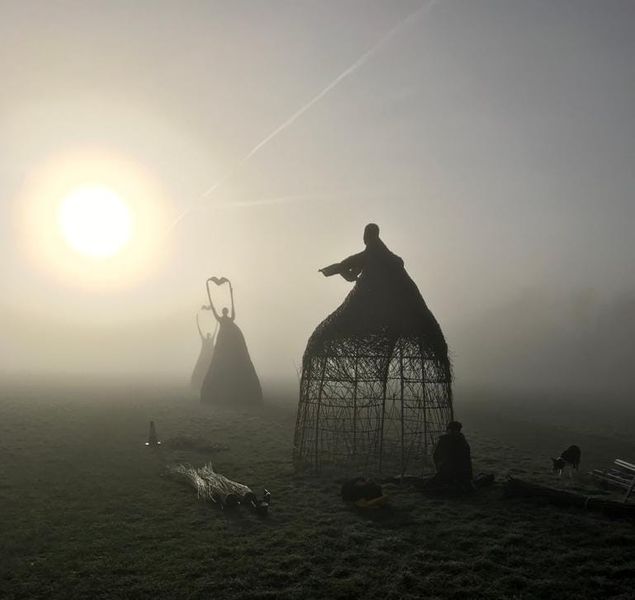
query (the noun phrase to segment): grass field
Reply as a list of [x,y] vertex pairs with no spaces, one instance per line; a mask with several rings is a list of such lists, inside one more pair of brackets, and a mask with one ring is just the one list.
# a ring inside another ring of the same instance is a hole
[[[122,386],[118,389],[40,388],[4,390],[0,399],[0,598],[247,598],[327,598],[404,599],[408,598],[525,599],[635,599],[635,524],[592,513],[503,498],[500,484],[465,498],[427,497],[407,487],[386,487],[391,503],[384,511],[364,515],[344,505],[339,498],[339,483],[331,479],[303,479],[295,476],[290,462],[295,406],[279,404],[253,414],[214,411],[184,393]],[[473,450],[475,471],[494,471],[501,482],[507,472],[566,488],[596,490],[586,476],[558,481],[550,471],[549,456],[576,442],[583,448],[583,472],[619,457],[635,459],[635,444],[631,437],[608,436],[558,425],[532,424],[471,405],[460,416]],[[230,514],[198,501],[193,490],[164,475],[166,463],[188,462],[198,466],[211,459],[219,471],[260,491],[266,486],[274,494],[269,516],[263,519],[243,509]],[[229,449],[210,456],[192,451],[150,450],[144,446],[150,419],[155,420],[160,439],[183,435],[199,436]]]

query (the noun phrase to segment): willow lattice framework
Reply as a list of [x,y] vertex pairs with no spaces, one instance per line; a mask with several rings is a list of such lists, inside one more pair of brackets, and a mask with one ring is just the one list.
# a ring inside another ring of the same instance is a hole
[[321,271],[328,276],[337,273],[357,283],[342,305],[319,325],[309,340],[304,356],[294,446],[294,463],[297,470],[320,471],[326,469],[364,473],[421,471],[437,439],[453,416],[452,406],[451,369],[444,337],[436,320],[403,267],[403,261],[388,250],[378,236],[367,228],[365,234],[366,250]]

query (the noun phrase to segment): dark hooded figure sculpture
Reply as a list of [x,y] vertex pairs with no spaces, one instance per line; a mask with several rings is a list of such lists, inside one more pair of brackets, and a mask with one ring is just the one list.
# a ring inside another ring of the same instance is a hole
[[450,361],[446,342],[438,322],[427,306],[416,285],[405,270],[403,260],[389,250],[380,238],[378,225],[368,224],[364,231],[365,250],[319,271],[326,277],[338,274],[355,285],[342,304],[317,327],[309,339],[303,358],[299,403],[294,443],[294,462],[297,470],[319,471],[324,468],[369,474],[390,470],[403,473],[407,470],[422,472],[437,439],[453,416]]
[[338,274],[348,281],[357,283],[343,303],[316,331],[311,342],[321,328],[329,327],[336,336],[349,335],[367,335],[371,332],[386,332],[392,335],[410,335],[425,331],[425,342],[447,359],[447,346],[439,325],[427,306],[416,285],[405,270],[403,260],[389,250],[379,236],[379,227],[372,223],[365,227],[363,240],[367,248],[361,252],[320,270],[326,277]]
[[[201,392],[201,401],[205,403],[236,406],[251,406],[262,403],[262,393],[259,380],[249,354],[245,340],[241,330],[235,323],[235,309],[233,293],[233,289],[228,279],[214,277],[207,280],[206,285],[210,304],[201,308],[205,310],[211,310],[218,323],[218,331],[213,355],[209,369],[203,381]],[[231,302],[231,314],[226,307],[222,309],[222,315],[218,314],[213,303],[209,286],[211,282],[221,285],[227,282],[229,286]]]
[[214,333],[203,333],[200,326],[199,317],[197,313],[196,320],[197,328],[201,342],[201,347],[199,355],[191,376],[191,389],[197,393],[200,393],[204,379],[210,367],[214,351],[214,345],[216,333],[218,329],[218,322],[216,322],[216,329]]

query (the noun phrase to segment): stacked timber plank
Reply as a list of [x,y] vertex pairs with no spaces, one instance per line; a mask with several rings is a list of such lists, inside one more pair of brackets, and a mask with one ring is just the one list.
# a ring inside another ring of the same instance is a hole
[[597,510],[614,517],[635,518],[635,505],[595,497],[552,488],[535,483],[528,482],[508,476],[504,490],[507,497],[530,497],[543,499],[553,504],[566,507],[575,506],[589,510]]
[[623,501],[626,503],[633,492],[635,487],[635,464],[630,463],[620,459],[615,459],[613,467],[606,470],[595,469],[590,474],[595,478],[609,485],[626,489],[626,493]]

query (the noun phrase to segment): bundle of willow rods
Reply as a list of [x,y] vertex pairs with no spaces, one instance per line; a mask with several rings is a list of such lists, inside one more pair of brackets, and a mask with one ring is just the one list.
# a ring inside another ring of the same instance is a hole
[[182,477],[192,485],[197,492],[197,496],[206,500],[221,504],[221,506],[232,506],[237,504],[246,496],[255,497],[251,489],[245,485],[231,480],[221,474],[215,472],[211,462],[197,469],[191,466],[180,464],[170,468],[171,472]]

